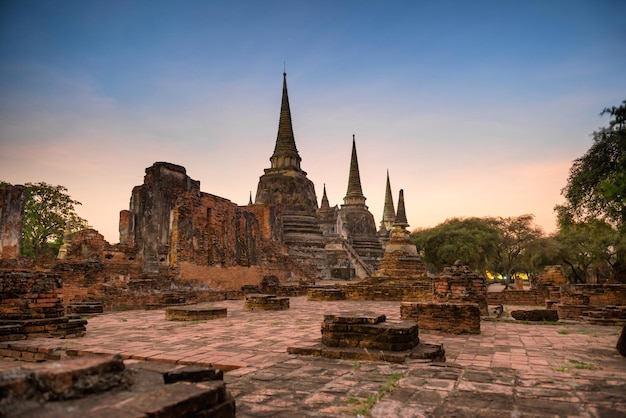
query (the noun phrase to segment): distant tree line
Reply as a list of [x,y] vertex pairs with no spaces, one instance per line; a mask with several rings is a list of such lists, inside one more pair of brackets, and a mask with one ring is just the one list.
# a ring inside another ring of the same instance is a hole
[[626,283],[626,99],[620,106],[605,108],[600,115],[610,115],[609,125],[592,133],[593,145],[582,157],[576,159],[571,166],[567,184],[561,191],[567,202],[555,207],[558,231],[551,235],[545,235],[541,229],[534,224],[534,216],[529,214],[507,218],[452,218],[433,228],[414,231],[410,236],[431,271],[438,272],[460,259],[477,272],[489,271],[509,279],[517,273],[524,273],[533,278],[549,265],[562,265],[571,283],[587,283],[592,277],[604,281]]

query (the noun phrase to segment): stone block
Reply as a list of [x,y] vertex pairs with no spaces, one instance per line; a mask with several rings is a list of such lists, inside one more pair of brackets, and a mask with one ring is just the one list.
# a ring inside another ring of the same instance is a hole
[[212,320],[214,319],[225,318],[227,315],[227,308],[213,307],[202,305],[192,305],[188,306],[167,307],[165,311],[165,316],[166,320],[181,321]]
[[276,295],[256,294],[249,294],[245,295],[244,306],[244,310],[256,311],[257,310],[285,310],[289,309],[289,298],[285,297],[277,297]]
[[511,311],[511,315],[514,319],[518,320],[531,321],[537,322],[538,321],[545,321],[554,322],[559,320],[558,313],[556,310],[550,310],[546,309],[544,310],[538,309],[536,310],[517,310]]

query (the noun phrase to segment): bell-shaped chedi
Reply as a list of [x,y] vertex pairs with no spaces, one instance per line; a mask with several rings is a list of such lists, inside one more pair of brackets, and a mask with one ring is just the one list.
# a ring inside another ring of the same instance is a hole
[[308,264],[313,270],[309,269],[317,278],[328,277],[329,272],[325,254],[323,250],[324,242],[316,214],[318,208],[315,190],[313,182],[307,178],[307,173],[300,168],[301,158],[296,147],[294,135],[286,81],[286,73],[283,73],[283,84],[282,99],[277,137],[274,151],[270,159],[271,167],[264,170],[264,174],[260,177],[254,204],[280,205],[283,217],[283,231],[285,244],[289,247],[291,256],[303,264]]
[[366,264],[370,266],[372,272],[376,270],[379,260],[383,253],[382,246],[378,238],[375,222],[373,216],[365,204],[366,198],[362,191],[355,139],[353,134],[351,158],[347,192],[344,198],[344,203],[339,211],[344,237],[358,255]]
[[432,284],[432,281],[426,277],[426,271],[424,263],[419,258],[415,244],[410,239],[410,233],[405,229],[409,226],[406,216],[403,190],[401,189],[399,195],[398,208],[390,238],[386,245],[385,252],[374,277],[385,278],[392,280],[416,280],[420,281],[425,280]]

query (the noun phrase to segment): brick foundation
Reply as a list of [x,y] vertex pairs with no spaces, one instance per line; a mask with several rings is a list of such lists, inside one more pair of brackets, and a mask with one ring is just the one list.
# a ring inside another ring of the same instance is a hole
[[446,333],[459,334],[480,334],[480,309],[478,304],[429,303],[411,302],[403,302],[400,307],[401,319],[415,321],[421,329],[438,330]]
[[289,309],[289,298],[283,297],[277,297],[276,295],[254,294],[250,294],[245,296],[244,303],[244,309],[252,311],[267,310],[285,310]]

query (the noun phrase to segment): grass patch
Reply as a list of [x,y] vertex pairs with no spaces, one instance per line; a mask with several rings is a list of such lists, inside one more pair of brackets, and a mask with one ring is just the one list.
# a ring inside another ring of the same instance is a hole
[[566,335],[571,333],[570,332],[569,330],[568,330],[558,330],[558,334]]
[[577,369],[592,370],[596,370],[600,369],[596,366],[590,363],[581,362],[576,360],[571,359],[568,361],[572,363],[574,368]]
[[122,318],[118,321],[123,322],[127,322],[128,320],[126,318]]
[[275,339],[265,339],[263,340],[262,341],[269,344],[275,344],[279,342],[279,340]]
[[353,371],[358,371],[360,368],[360,362],[359,364],[358,360],[353,360],[353,365],[352,363],[353,369]]
[[587,370],[599,370],[600,368],[593,364],[579,361],[573,359],[569,359],[567,364],[561,364],[554,367],[553,366],[553,370],[560,372],[568,372],[572,369]]
[[365,399],[360,399],[351,397],[346,400],[346,402],[356,407],[351,411],[358,415],[364,416],[368,414],[374,405],[397,386],[400,379],[404,377],[404,373],[397,372],[387,376],[387,380],[375,394],[371,394]]
[[269,326],[279,326],[283,324],[280,322],[273,322],[269,324],[271,325]]

